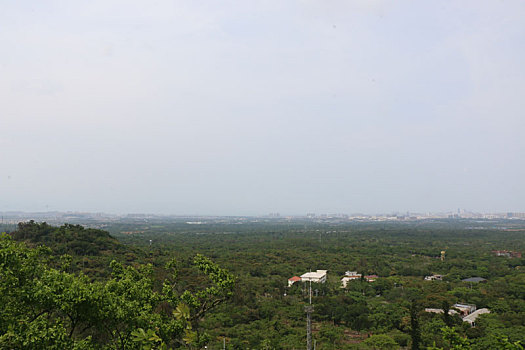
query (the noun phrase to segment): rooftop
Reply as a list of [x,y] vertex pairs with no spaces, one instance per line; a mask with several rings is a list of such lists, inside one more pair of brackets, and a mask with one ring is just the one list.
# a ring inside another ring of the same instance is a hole
[[302,275],[301,274],[301,279],[306,278],[321,278],[326,275],[326,274],[328,270],[318,270],[315,272],[308,272]]
[[461,280],[464,282],[468,282],[477,283],[486,281],[486,279],[481,277],[472,277],[470,278],[465,279]]
[[475,311],[469,315],[464,317],[462,321],[469,322],[470,324],[474,323],[477,318],[478,317],[483,314],[490,313],[490,310],[486,308],[483,308]]

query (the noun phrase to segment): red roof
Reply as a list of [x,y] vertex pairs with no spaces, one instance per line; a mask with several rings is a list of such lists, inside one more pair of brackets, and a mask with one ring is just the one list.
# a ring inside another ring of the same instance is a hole
[[301,281],[301,278],[297,276],[294,276],[290,278],[287,280],[296,282],[298,281]]

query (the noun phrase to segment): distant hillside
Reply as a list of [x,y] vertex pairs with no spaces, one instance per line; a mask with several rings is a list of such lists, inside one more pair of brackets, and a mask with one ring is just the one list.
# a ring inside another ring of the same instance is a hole
[[121,243],[104,230],[87,228],[77,225],[65,224],[59,227],[52,226],[44,222],[38,223],[32,220],[28,222],[19,223],[16,230],[10,233],[13,239],[24,242],[30,246],[37,246],[44,245],[50,248],[53,256],[57,257],[61,255],[67,254],[72,257],[72,264],[69,271],[77,271],[81,270],[88,275],[96,278],[103,277],[107,277],[108,273],[107,267],[112,259],[127,263],[142,262],[144,259],[144,253],[139,249],[130,247]]
[[45,223],[37,223],[33,221],[23,223],[19,223],[17,230],[11,233],[12,237],[16,240],[24,241],[30,244],[43,244],[53,249],[54,252],[58,254],[83,255],[99,255],[106,253],[126,250],[120,243],[107,232],[99,229],[84,228],[84,226],[67,224],[59,227],[55,227]]

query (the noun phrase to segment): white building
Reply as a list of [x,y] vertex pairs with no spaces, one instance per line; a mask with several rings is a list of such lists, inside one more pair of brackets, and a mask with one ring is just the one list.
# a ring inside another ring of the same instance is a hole
[[429,281],[441,281],[443,276],[442,275],[434,274],[435,275],[427,276],[425,277],[424,280]]
[[302,282],[306,282],[310,281],[316,283],[324,283],[326,282],[327,272],[329,270],[318,270],[315,272],[308,272],[300,276]]
[[[490,310],[486,308],[476,310],[475,305],[465,304],[455,304],[453,307],[459,310],[459,312],[454,309],[449,309],[449,315],[459,315],[464,322],[468,322],[471,326],[475,326],[475,322],[478,317],[483,314],[490,313]],[[426,308],[425,311],[428,312],[440,314],[443,314],[443,309],[430,308]]]
[[490,313],[490,310],[486,308],[481,308],[483,309],[479,309],[464,317],[463,320],[464,322],[468,322],[471,326],[475,326],[475,322],[478,317],[483,314]]
[[354,280],[358,280],[362,278],[362,274],[359,274],[355,271],[347,271],[346,273],[345,271],[345,275],[341,280],[342,286],[340,287],[345,288],[346,288],[348,282]]
[[346,271],[345,273],[345,277],[360,278],[361,278],[362,274],[358,274],[357,271]]

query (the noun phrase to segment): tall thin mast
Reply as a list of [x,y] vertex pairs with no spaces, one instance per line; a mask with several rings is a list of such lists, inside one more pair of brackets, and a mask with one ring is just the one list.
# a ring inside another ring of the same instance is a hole
[[311,314],[313,311],[312,298],[312,294],[311,281],[310,279],[309,292],[309,305],[305,306],[305,311],[307,315],[307,350],[312,350],[312,341],[311,320]]

